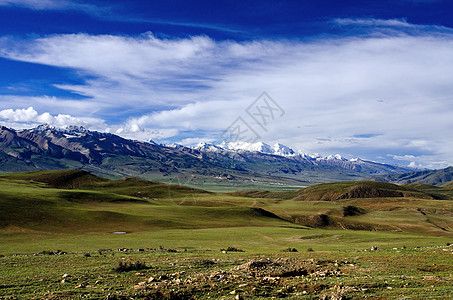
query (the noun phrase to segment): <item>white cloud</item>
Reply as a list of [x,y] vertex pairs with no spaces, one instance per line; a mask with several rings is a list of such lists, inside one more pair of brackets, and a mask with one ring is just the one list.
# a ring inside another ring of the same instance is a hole
[[32,108],[34,107],[30,107],[26,109],[17,109],[15,110],[11,109],[7,109],[0,111],[0,120],[5,120],[11,122],[27,122],[34,121],[38,117],[38,113]]
[[[0,121],[4,122],[8,125],[22,123],[19,127],[30,127],[34,125],[47,123],[57,127],[63,127],[71,125],[78,125],[95,130],[104,130],[106,126],[104,120],[90,117],[74,117],[70,115],[63,114],[53,115],[47,112],[40,114],[32,107],[25,109],[5,109],[0,111]],[[19,126],[12,126],[16,128]]]
[[361,18],[357,19],[351,18],[339,18],[334,20],[334,24],[342,26],[348,26],[354,30],[366,30],[365,32],[377,34],[391,34],[395,35],[402,34],[423,34],[428,32],[434,35],[449,34],[453,33],[453,29],[448,27],[437,25],[425,25],[409,23],[406,19],[389,19]]
[[375,26],[379,26],[400,27],[412,27],[416,25],[409,24],[406,19],[386,19],[388,20],[380,19],[375,19],[371,18],[367,19],[360,19],[344,18],[335,19],[335,23],[342,25],[356,25]]
[[[453,34],[446,28],[408,24],[405,20],[357,20],[343,19],[336,22],[342,26],[390,27],[393,31],[363,36],[305,41],[216,41],[204,36],[179,39],[160,39],[149,33],[133,37],[104,35],[94,36],[84,34],[48,36],[30,40],[0,39],[0,56],[12,59],[74,69],[87,78],[84,85],[59,85],[58,87],[85,95],[89,99],[81,101],[91,118],[104,114],[124,113],[132,116],[123,124],[109,125],[111,131],[142,139],[155,129],[157,137],[165,138],[193,131],[193,138],[202,138],[196,133],[207,132],[209,136],[219,135],[240,115],[256,127],[244,111],[263,91],[267,91],[286,111],[285,115],[271,122],[266,131],[257,129],[263,140],[269,143],[278,141],[308,152],[337,153],[371,159],[390,153],[399,153],[421,157],[433,165],[453,164],[453,138],[449,130],[453,125],[453,76]],[[379,133],[368,138],[353,138],[371,133]],[[408,162],[423,163],[411,158]],[[77,100],[72,108],[77,111]],[[405,34],[408,28],[416,30]],[[396,157],[387,157],[395,162]]]

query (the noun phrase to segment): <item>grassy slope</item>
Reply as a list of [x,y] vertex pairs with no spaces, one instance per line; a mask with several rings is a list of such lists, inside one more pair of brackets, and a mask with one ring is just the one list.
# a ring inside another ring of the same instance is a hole
[[[244,226],[271,226],[287,223],[256,208],[241,206],[220,205],[212,206],[180,205],[202,196],[209,196],[210,193],[195,189],[152,182],[131,178],[110,181],[101,179],[81,171],[69,171],[61,172],[60,176],[55,172],[46,171],[0,176],[0,226],[7,228],[18,228],[37,231],[75,233],[88,232],[143,231],[159,229],[182,228],[243,227]],[[78,189],[56,189],[51,186],[78,186]]]
[[[23,247],[22,242],[34,237],[26,246],[36,250],[45,244],[58,245],[92,249],[99,245],[112,246],[143,245],[143,240],[167,241],[177,247],[202,247],[209,244],[239,244],[245,248],[267,250],[294,245],[305,245],[306,239],[299,240],[297,236],[315,236],[308,239],[311,245],[325,246],[334,249],[355,245],[359,247],[373,241],[390,244],[407,239],[407,244],[417,243],[421,237],[428,242],[451,237],[453,228],[453,207],[449,190],[427,186],[400,186],[377,182],[345,182],[319,185],[292,192],[243,192],[231,194],[215,194],[195,189],[130,178],[119,180],[106,180],[81,171],[43,171],[4,175],[0,176],[0,235],[7,243],[0,246],[0,251],[11,252]],[[342,199],[343,195],[364,186],[372,188],[372,194],[380,190],[406,193],[406,197],[401,196],[361,198]],[[356,207],[360,213],[345,214],[345,207]],[[127,236],[112,236],[114,231],[127,231]],[[445,198],[436,200],[430,195],[433,191]],[[58,189],[51,186],[78,187],[70,189]],[[88,241],[83,245],[77,246],[79,238]],[[344,240],[324,238],[340,235]],[[73,235],[79,236],[75,241]]]

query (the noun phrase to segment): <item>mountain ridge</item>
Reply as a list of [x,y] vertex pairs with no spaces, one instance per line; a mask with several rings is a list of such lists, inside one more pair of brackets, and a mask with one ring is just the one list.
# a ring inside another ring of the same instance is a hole
[[176,177],[186,183],[191,180],[188,184],[202,182],[245,183],[255,185],[258,181],[268,184],[283,183],[290,185],[309,184],[342,180],[359,180],[367,176],[378,174],[403,173],[414,169],[404,167],[377,163],[359,159],[347,160],[338,155],[322,158],[318,155],[297,154],[290,148],[278,143],[272,147],[264,143],[258,143],[253,151],[225,149],[221,147],[207,144],[201,145],[198,149],[181,146],[168,146],[126,139],[111,133],[91,131],[79,126],[72,126],[65,128],[58,128],[45,124],[34,128],[17,131],[6,127],[0,127],[0,172],[8,172],[59,169],[81,169],[103,177],[116,178],[131,176],[168,182]]
[[371,179],[379,181],[390,182],[398,184],[408,184],[415,183],[433,185],[439,186],[450,183],[453,179],[453,167],[448,167],[443,169],[437,170],[432,170],[418,171],[400,174],[393,174],[381,175],[375,176]]

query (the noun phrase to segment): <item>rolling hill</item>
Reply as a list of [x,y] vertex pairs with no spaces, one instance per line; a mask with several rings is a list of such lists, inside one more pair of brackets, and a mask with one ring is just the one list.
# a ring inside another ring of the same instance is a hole
[[394,184],[371,181],[356,181],[320,184],[294,191],[282,192],[238,192],[227,194],[217,194],[193,188],[128,177],[117,180],[104,179],[80,170],[59,170],[5,174],[0,176],[0,230],[25,230],[43,232],[79,233],[124,231],[131,232],[145,232],[151,230],[218,228],[304,226],[335,230],[396,231],[437,236],[450,236],[453,232],[453,193],[448,189],[425,185],[411,185],[399,186]]
[[48,232],[87,232],[140,231],[177,228],[207,228],[247,226],[271,226],[282,223],[288,223],[275,215],[260,208],[237,206],[205,206],[179,205],[186,197],[190,199],[211,195],[211,193],[187,187],[143,180],[135,178],[125,178],[118,180],[103,179],[83,171],[73,170],[62,170],[58,171],[44,171],[8,174],[0,176],[0,229],[41,231]]

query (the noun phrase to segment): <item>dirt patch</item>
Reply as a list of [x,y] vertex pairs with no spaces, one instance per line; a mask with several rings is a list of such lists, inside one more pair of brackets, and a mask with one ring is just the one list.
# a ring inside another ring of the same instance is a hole
[[366,211],[362,208],[349,205],[351,206],[347,206],[343,207],[343,215],[344,217],[351,216],[356,216],[366,214]]
[[299,224],[310,227],[318,228],[319,227],[323,227],[334,226],[335,224],[327,214],[318,214],[314,215],[294,216],[292,219],[293,222]]

